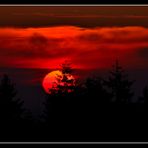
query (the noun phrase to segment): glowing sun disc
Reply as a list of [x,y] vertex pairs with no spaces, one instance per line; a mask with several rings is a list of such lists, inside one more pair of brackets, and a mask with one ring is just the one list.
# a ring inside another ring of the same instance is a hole
[[[61,71],[57,70],[55,71],[53,71],[49,73],[45,76],[43,80],[42,85],[46,93],[50,94],[51,92],[50,90],[54,88],[55,91],[57,89],[57,85],[64,86],[64,82],[62,81],[63,77],[63,73]],[[76,85],[75,84],[75,77],[74,79],[73,75],[69,74],[66,74],[66,76],[68,80],[72,80],[72,83],[68,84],[68,86]]]
[[50,93],[50,89],[59,82],[57,80],[57,76],[63,77],[62,76],[62,72],[58,70],[54,71],[53,71],[49,73],[45,76],[43,80],[42,85],[46,93]]

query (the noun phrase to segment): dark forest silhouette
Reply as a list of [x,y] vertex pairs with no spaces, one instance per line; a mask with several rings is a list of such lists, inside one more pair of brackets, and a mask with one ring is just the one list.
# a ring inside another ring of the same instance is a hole
[[20,121],[22,119],[22,115],[24,111],[23,105],[23,101],[21,101],[21,100],[17,98],[17,92],[14,87],[14,86],[11,82],[8,76],[8,75],[5,74],[2,79],[1,81],[0,88],[0,116],[2,120],[1,119],[1,123],[7,124],[5,123],[9,122],[13,123],[12,122]]
[[[83,83],[79,83],[76,79],[69,79],[69,76],[73,74],[73,70],[70,63],[66,62],[60,66],[64,77],[60,78],[57,74],[57,81],[58,79],[57,87],[50,90],[51,93],[46,95],[46,98],[44,102],[44,111],[41,115],[41,120],[35,121],[32,116],[30,112],[24,109],[24,105],[22,100],[17,98],[17,92],[15,89],[15,85],[11,82],[9,77],[5,74],[2,79],[0,85],[0,127],[3,132],[1,133],[0,137],[0,141],[32,140],[39,141],[89,141],[110,141],[135,140],[139,138],[138,140],[143,140],[145,137],[147,141],[148,139],[141,132],[147,130],[145,116],[148,112],[148,89],[146,86],[143,90],[143,94],[137,98],[137,102],[132,101],[134,95],[134,91],[132,90],[133,80],[129,80],[127,75],[120,65],[118,61],[116,61],[111,70],[107,79],[104,79],[100,77],[91,77],[86,79]],[[15,137],[13,134],[15,131],[17,134]]]

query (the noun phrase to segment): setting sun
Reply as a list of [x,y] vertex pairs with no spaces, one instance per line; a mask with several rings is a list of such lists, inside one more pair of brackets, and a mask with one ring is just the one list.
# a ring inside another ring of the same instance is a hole
[[58,76],[62,77],[62,72],[58,70],[54,71],[53,71],[49,73],[45,76],[43,80],[42,85],[46,93],[50,93],[50,89],[53,87],[57,87],[56,86],[58,82],[57,77]]
[[[42,85],[46,93],[50,94],[51,92],[50,91],[51,89],[55,89],[56,90],[58,85],[59,85],[63,86],[64,84],[64,82],[62,82],[63,76],[62,72],[60,70],[57,70],[53,71],[49,73],[45,76],[43,80]],[[68,74],[67,75],[68,80],[74,80],[74,77],[72,75]]]

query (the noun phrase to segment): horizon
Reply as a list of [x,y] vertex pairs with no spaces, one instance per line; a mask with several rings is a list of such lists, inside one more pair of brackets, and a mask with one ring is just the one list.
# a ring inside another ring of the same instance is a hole
[[[44,91],[42,84],[43,79],[45,76],[47,74],[58,69],[35,69],[27,68],[29,69],[23,68],[6,68],[5,70],[1,69],[0,70],[0,81],[3,75],[3,74],[7,74],[10,78],[12,83],[15,85],[16,89],[18,92],[18,97],[24,101],[25,105],[25,107],[33,113],[34,118],[39,118],[40,114],[44,108],[43,103],[44,102],[46,97],[46,93]],[[147,73],[148,75],[148,70],[143,69],[143,71],[141,70],[132,70],[134,69],[128,70],[123,67],[122,67],[125,72],[125,74],[128,74],[128,78],[131,80],[136,80],[133,85],[132,90],[134,91],[134,95],[135,94],[133,99],[136,101],[137,97],[141,96],[142,94],[143,89],[147,84],[148,86],[148,78],[146,82]],[[80,70],[74,72],[74,76],[75,74],[75,73],[79,75],[79,79],[83,81],[84,81],[88,78],[94,78],[98,76],[105,79],[109,76],[109,72],[112,68],[111,66],[110,69],[97,69],[94,71],[85,69],[78,69]],[[14,69],[14,71],[11,70]]]

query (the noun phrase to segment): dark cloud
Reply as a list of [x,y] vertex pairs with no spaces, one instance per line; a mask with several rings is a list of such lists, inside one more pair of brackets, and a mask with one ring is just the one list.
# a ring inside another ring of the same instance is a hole
[[71,25],[85,27],[107,26],[133,26],[135,25],[148,27],[148,12],[147,7],[103,7],[99,6],[93,7],[54,7],[50,6],[46,7],[2,7],[1,5],[0,10],[0,26],[7,27],[13,26],[14,27],[37,27],[50,26]]
[[38,47],[42,46],[40,47],[45,46],[48,44],[48,39],[44,36],[38,33],[32,33],[34,34],[30,37],[29,38],[30,43],[34,45],[35,46],[40,46]]
[[[64,40],[62,39],[58,39],[45,36],[39,33],[33,33],[31,36],[22,38],[18,38],[15,36],[14,35],[15,41],[14,39],[12,40],[10,39],[2,41],[3,40],[1,37],[1,45],[0,43],[1,54],[2,56],[13,57],[20,57],[28,59],[42,58],[52,59],[55,58],[61,57],[69,54],[72,50],[72,48],[64,48]],[[8,43],[9,40],[9,45]]]

